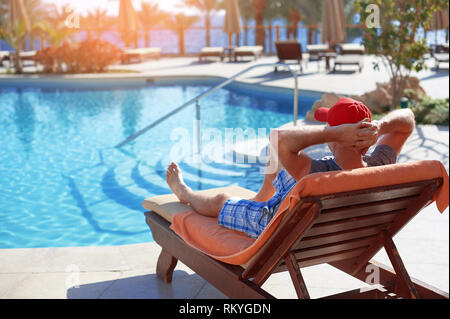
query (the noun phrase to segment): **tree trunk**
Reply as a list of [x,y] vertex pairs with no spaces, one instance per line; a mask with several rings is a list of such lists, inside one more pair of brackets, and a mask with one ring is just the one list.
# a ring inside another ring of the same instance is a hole
[[256,14],[256,19],[255,40],[255,44],[258,45],[265,46],[265,38],[266,34],[263,21],[263,16],[262,12],[260,12]]
[[244,23],[244,45],[247,46],[248,44],[248,23],[246,20]]
[[20,57],[20,49],[16,49],[14,55],[14,61],[15,73],[17,74],[21,74],[23,73],[22,64]]
[[147,29],[145,31],[145,47],[148,48],[150,47],[150,31],[151,30]]
[[205,18],[206,36],[206,46],[209,47],[210,47],[210,38],[211,20],[210,13],[207,13],[206,17]]
[[273,28],[271,22],[268,27],[269,35],[269,53],[272,54],[273,52],[273,48],[272,50],[273,44],[273,39],[272,30]]
[[253,0],[252,2],[252,6],[255,12],[255,20],[256,24],[255,29],[255,43],[256,45],[260,45],[265,46],[265,38],[264,17],[264,10],[266,6],[267,0]]
[[184,34],[184,30],[183,28],[179,28],[178,32],[179,34],[179,51],[180,55],[184,55],[185,53],[185,43]]

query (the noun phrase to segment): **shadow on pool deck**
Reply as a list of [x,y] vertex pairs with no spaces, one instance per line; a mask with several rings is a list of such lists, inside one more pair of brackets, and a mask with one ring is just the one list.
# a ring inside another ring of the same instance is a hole
[[[78,288],[74,287],[67,289],[67,298],[72,299],[162,299],[198,298],[202,290],[208,285],[201,277],[196,274],[190,274],[182,270],[175,270],[173,274],[173,283],[166,284],[157,278],[156,274],[147,274],[87,284],[81,285]],[[208,298],[226,298],[218,290],[217,293],[212,295],[208,292]]]

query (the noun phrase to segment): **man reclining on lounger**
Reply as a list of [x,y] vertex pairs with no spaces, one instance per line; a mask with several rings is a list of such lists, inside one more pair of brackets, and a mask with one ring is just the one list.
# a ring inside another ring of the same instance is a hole
[[[270,144],[269,161],[266,169],[263,183],[258,193],[252,199],[233,198],[224,193],[213,196],[199,193],[192,190],[184,183],[181,170],[176,163],[169,164],[166,174],[166,180],[171,189],[181,202],[188,204],[197,212],[205,216],[218,217],[218,223],[225,227],[246,233],[251,237],[255,238],[259,236],[272,218],[283,200],[296,183],[305,175],[317,172],[344,170],[383,165],[394,164],[405,142],[414,130],[415,122],[413,113],[408,109],[404,109],[393,111],[379,121],[371,121],[371,115],[369,110],[363,103],[347,98],[339,100],[331,109],[319,108],[315,113],[315,117],[318,121],[327,122],[327,126],[302,126],[293,128],[273,130],[270,135]],[[327,143],[334,156],[318,160],[312,159],[302,151],[311,145]],[[370,155],[365,155],[369,148],[378,142],[377,146]]]

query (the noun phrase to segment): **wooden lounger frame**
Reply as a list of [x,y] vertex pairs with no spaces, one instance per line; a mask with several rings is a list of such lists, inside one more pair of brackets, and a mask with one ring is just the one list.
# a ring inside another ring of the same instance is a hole
[[[246,269],[240,266],[225,264],[206,255],[187,244],[169,228],[169,222],[153,212],[146,212],[146,219],[155,240],[162,247],[157,266],[157,277],[169,284],[178,259],[230,298],[274,298],[261,287],[271,274],[288,270],[299,298],[309,298],[309,294],[301,272],[301,268],[319,264],[327,263],[363,281],[367,281],[370,272],[366,273],[367,266],[378,267],[379,273],[379,282],[367,282],[376,288],[369,290],[356,290],[326,297],[330,298],[449,298],[448,294],[410,277],[396,248],[392,238],[401,229],[423,208],[431,201],[433,195],[442,183],[442,178],[425,181],[305,198],[300,201],[292,210],[286,213],[276,230],[251,261]],[[395,271],[386,266],[370,260],[384,246]]]

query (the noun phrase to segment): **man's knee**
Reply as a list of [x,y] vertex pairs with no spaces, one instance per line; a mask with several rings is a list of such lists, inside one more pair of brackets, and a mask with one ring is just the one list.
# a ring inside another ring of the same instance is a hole
[[215,200],[218,205],[223,206],[227,200],[231,198],[231,196],[225,193],[220,193],[215,196]]

